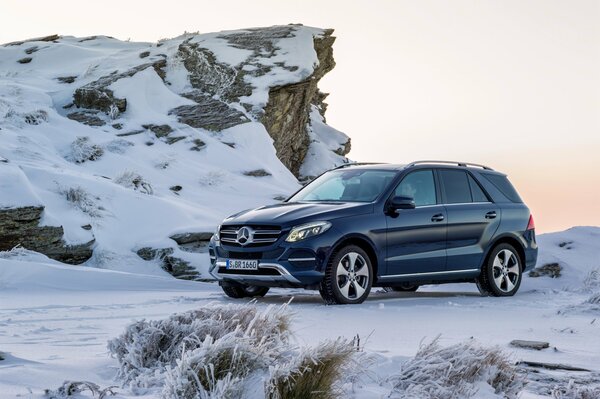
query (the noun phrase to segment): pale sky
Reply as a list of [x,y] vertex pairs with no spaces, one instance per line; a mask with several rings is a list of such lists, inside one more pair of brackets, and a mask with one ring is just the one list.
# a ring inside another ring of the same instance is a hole
[[575,225],[600,225],[600,1],[510,0],[480,1],[307,0],[147,1],[0,0],[0,43],[56,33],[63,35],[85,36],[101,34],[137,41],[153,41],[191,31],[209,32],[230,29],[295,23],[335,29],[334,56],[338,66],[320,82],[322,90],[330,93],[327,122],[352,137],[352,150],[349,155],[353,160],[403,163],[419,159],[445,159],[483,163],[507,173],[532,210],[539,232],[560,230]]

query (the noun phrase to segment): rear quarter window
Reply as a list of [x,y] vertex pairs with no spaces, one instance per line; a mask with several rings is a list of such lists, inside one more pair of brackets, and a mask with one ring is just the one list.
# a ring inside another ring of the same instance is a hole
[[491,183],[505,196],[511,201],[517,203],[523,202],[515,189],[506,176],[502,175],[485,173],[481,173],[482,176]]

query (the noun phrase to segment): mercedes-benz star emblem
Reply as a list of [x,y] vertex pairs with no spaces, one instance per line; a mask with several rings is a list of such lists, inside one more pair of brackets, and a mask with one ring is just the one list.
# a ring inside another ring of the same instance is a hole
[[253,233],[251,229],[247,227],[243,227],[238,230],[237,235],[236,241],[241,245],[245,245],[251,243],[253,240]]

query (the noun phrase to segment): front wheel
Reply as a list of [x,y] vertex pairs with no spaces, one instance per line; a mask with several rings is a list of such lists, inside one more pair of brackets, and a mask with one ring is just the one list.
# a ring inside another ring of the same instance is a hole
[[226,295],[232,298],[262,297],[266,295],[269,290],[270,289],[267,287],[253,286],[238,284],[227,284],[220,286]]
[[350,245],[344,247],[335,254],[326,269],[324,278],[320,286],[319,291],[326,303],[331,304],[357,304],[361,303],[368,297],[371,287],[373,279],[372,265],[369,257],[364,250],[357,246]]
[[522,278],[522,270],[520,257],[514,247],[509,244],[500,244],[493,249],[476,282],[480,292],[485,296],[494,296],[498,297],[505,296],[513,296],[518,290],[520,286]]

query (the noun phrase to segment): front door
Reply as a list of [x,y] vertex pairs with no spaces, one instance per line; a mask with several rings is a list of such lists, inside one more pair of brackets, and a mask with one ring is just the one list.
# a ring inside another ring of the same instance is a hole
[[387,252],[386,263],[388,276],[422,273],[440,272],[445,270],[446,256],[446,246],[447,216],[445,206],[438,204],[434,174],[430,168],[412,172],[403,178],[393,194],[413,197],[416,205],[415,209],[406,209],[398,210],[396,214],[386,216],[387,224]]

